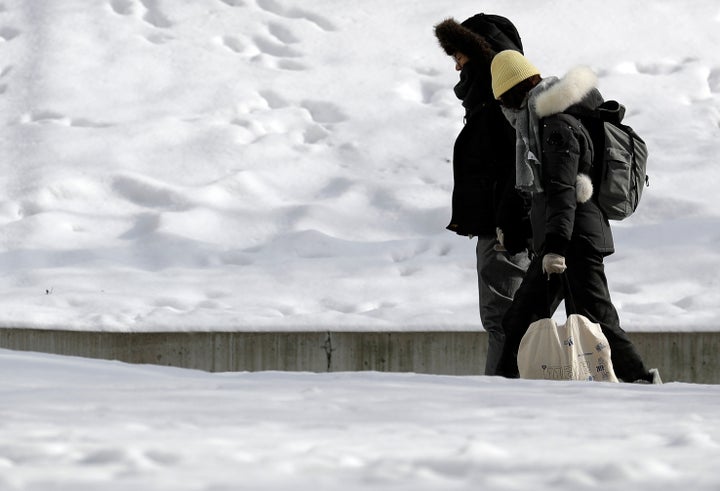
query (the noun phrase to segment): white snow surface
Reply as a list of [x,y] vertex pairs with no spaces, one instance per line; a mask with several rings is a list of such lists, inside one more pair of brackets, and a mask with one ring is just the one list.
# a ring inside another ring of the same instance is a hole
[[[0,260],[0,326],[124,331],[316,329],[479,329],[474,243],[444,230],[450,215],[452,144],[462,125],[462,111],[451,90],[458,77],[433,37],[431,26],[450,15],[461,21],[481,9],[511,17],[521,32],[528,57],[547,75],[560,75],[581,63],[598,72],[602,93],[627,105],[629,122],[649,143],[651,184],[635,217],[614,226],[618,252],[606,262],[611,289],[626,330],[716,330],[720,303],[720,210],[717,197],[720,118],[720,7],[716,0],[495,1],[295,2],[283,0],[0,0]],[[702,385],[589,384],[387,373],[206,373],[197,371],[0,350],[0,491],[167,490],[507,490],[566,491],[619,489],[715,491],[720,488],[720,388]]]
[[581,491],[585,490],[682,491],[715,491],[720,488],[720,411],[720,386],[681,384],[652,385],[508,380],[496,377],[461,377],[363,372],[326,374],[275,372],[213,374],[197,371],[0,350],[0,488],[4,491],[102,491],[341,490],[394,490]]
[[595,69],[605,98],[621,100],[628,108],[627,121],[649,142],[651,183],[635,216],[614,226],[618,252],[606,261],[611,291],[626,330],[714,330],[720,313],[720,212],[717,195],[720,143],[720,5],[714,0],[683,2],[668,0],[542,1],[367,1],[355,2],[268,0],[0,0],[0,293],[0,326],[125,331],[361,329],[479,329],[474,242],[445,230],[450,216],[452,144],[462,125],[462,109],[451,89],[459,77],[434,38],[432,26],[450,15],[461,21],[481,9],[508,16],[519,26],[528,57],[547,75],[561,75],[580,63]]

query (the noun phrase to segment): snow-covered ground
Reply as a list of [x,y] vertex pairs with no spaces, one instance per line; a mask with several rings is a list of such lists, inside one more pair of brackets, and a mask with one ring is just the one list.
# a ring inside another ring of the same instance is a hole
[[579,491],[583,490],[684,491],[715,491],[720,488],[720,412],[720,386],[682,384],[650,385],[508,380],[492,377],[453,377],[410,374],[350,373],[320,374],[268,372],[212,374],[166,367],[126,365],[122,363],[0,351],[0,490],[5,491],[102,491],[371,490]]
[[[603,93],[628,105],[628,121],[651,145],[651,185],[636,216],[615,226],[618,252],[606,263],[612,291],[626,330],[717,330],[720,311],[720,212],[717,195],[720,147],[720,9],[716,0],[495,1],[295,2],[283,0],[0,0],[0,326],[142,331],[202,329],[479,329],[473,242],[444,231],[450,212],[452,142],[462,123],[462,111],[451,90],[458,76],[432,36],[432,25],[451,15],[462,21],[480,8],[515,20],[529,56],[545,75],[561,75],[575,64],[588,64],[598,72]],[[720,388],[674,383],[661,386],[565,383],[407,374],[210,373],[0,350],[0,491],[381,489],[386,490],[717,490],[720,486]]]
[[603,93],[628,105],[628,121],[651,145],[650,182],[637,216],[615,226],[618,252],[606,264],[612,292],[626,330],[705,330],[718,328],[720,309],[720,212],[717,195],[720,143],[720,7],[715,0],[684,2],[665,0],[582,2],[562,0],[529,3],[519,0],[477,2],[452,0],[347,2],[271,0],[0,0],[0,326],[114,330],[389,329],[479,329],[473,242],[444,230],[450,215],[451,146],[462,123],[462,110],[451,89],[457,79],[451,60],[438,48],[431,27],[449,15],[461,21],[481,8],[515,20],[529,56],[545,75],[560,75],[576,64],[588,64],[598,72]]

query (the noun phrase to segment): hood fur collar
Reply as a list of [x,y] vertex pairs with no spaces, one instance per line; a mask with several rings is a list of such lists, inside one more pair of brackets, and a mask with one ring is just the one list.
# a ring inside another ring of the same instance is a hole
[[580,66],[570,70],[564,77],[551,86],[545,91],[538,95],[535,104],[535,112],[540,119],[551,115],[560,113],[572,106],[582,101],[592,90],[596,88],[598,80],[596,74],[588,67]]
[[[588,67],[581,66],[572,69],[561,79],[556,81],[543,92],[537,95],[535,102],[535,112],[539,119],[562,112],[584,100],[597,87],[597,75]],[[585,203],[592,197],[594,190],[590,177],[582,173],[577,176],[575,185],[577,202]]]
[[463,25],[459,23],[453,18],[449,18],[435,26],[435,34],[441,47],[447,55],[451,56],[460,51],[471,59],[483,61],[489,65],[495,53],[485,38]]

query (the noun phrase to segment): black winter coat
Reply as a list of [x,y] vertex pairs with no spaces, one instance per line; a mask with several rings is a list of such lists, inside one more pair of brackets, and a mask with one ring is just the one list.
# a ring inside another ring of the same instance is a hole
[[455,142],[453,160],[454,186],[452,200],[452,217],[448,229],[462,235],[495,235],[497,227],[502,228],[506,238],[506,245],[513,253],[523,249],[529,236],[528,197],[515,190],[515,131],[507,121],[496,101],[488,100],[472,112]]
[[[555,107],[550,107],[553,112],[540,120],[542,147],[542,180],[543,192],[533,194],[531,217],[535,250],[543,254],[553,253],[565,256],[571,241],[580,248],[589,248],[604,255],[614,253],[614,244],[609,222],[598,206],[594,195],[584,202],[579,202],[579,174],[590,175],[594,150],[590,135],[578,118],[581,113],[602,103],[602,98],[594,85],[586,86],[578,102],[577,83],[565,84],[563,80],[548,90],[554,92],[548,99],[560,104]],[[594,77],[579,76],[573,80],[594,81]],[[540,94],[537,105],[541,105],[540,98],[546,94]],[[563,98],[563,91],[567,91],[568,96]]]

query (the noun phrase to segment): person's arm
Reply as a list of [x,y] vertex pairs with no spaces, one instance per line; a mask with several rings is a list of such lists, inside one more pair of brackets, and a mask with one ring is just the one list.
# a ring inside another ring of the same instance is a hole
[[[515,188],[515,167],[516,151],[515,147],[516,133],[514,128],[507,123],[502,126],[502,131],[495,137],[499,143],[498,148],[499,159],[502,166],[502,173],[503,177],[496,192],[500,194],[496,211],[495,221],[503,236],[503,245],[509,253],[514,254],[521,252],[527,248],[532,234],[529,215],[531,197],[529,193],[521,192]],[[500,117],[504,120],[504,116],[500,112]]]
[[576,189],[575,185],[577,178],[580,153],[580,145],[568,121],[561,117],[550,117],[542,121],[542,164],[543,174],[542,181],[546,198],[546,204],[545,253],[565,256],[573,231],[577,201]]

